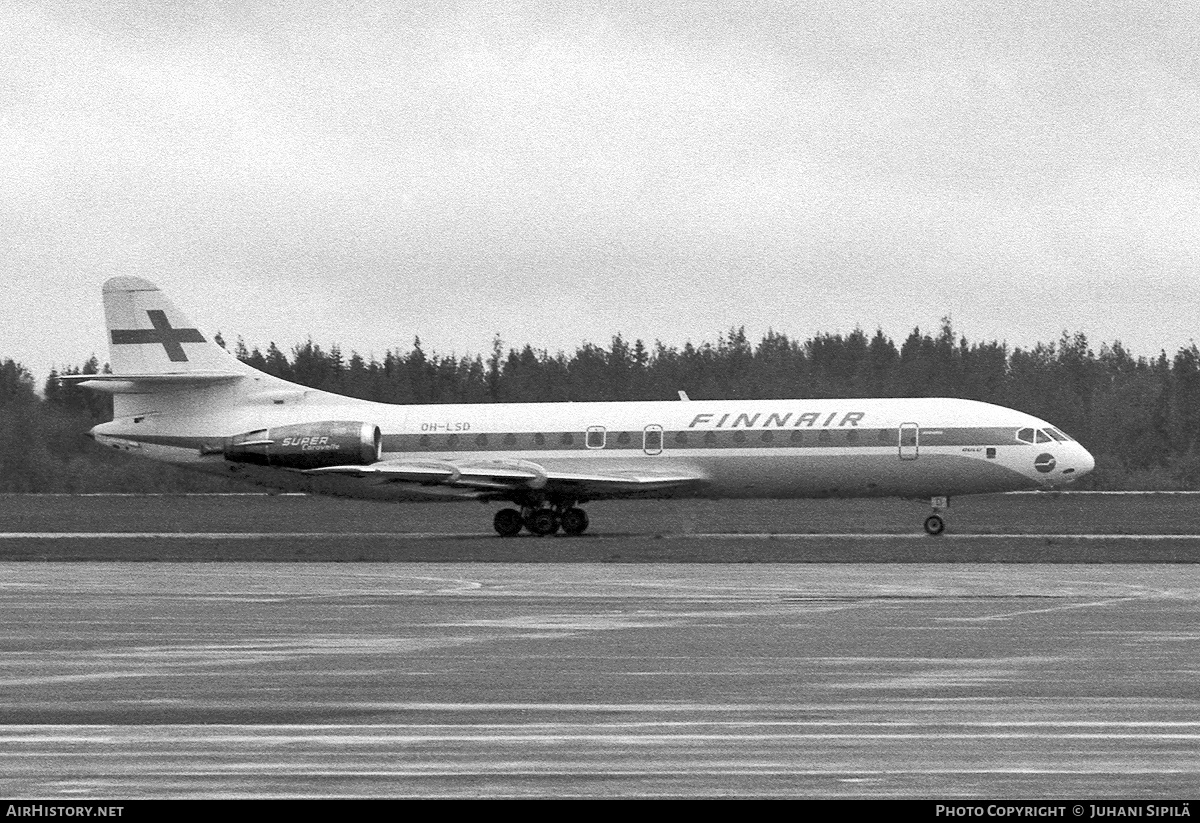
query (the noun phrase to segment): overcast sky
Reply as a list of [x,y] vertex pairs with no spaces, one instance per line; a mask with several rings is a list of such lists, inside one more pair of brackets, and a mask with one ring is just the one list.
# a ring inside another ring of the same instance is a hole
[[770,328],[804,339],[817,332],[934,330],[943,314],[971,341],[998,339],[1022,347],[1081,330],[1095,343],[1120,339],[1137,354],[1171,353],[1200,335],[1200,18],[1192,3],[731,2],[244,2],[8,2],[0,8],[0,358],[13,356],[43,380],[52,365],[107,358],[99,291],[105,278],[129,273],[155,280],[201,328],[287,349],[306,338],[379,357],[420,337],[428,352],[486,355],[497,332],[506,344],[570,351],[586,340],[606,347],[614,334],[677,345],[711,339],[738,324],[756,341]]

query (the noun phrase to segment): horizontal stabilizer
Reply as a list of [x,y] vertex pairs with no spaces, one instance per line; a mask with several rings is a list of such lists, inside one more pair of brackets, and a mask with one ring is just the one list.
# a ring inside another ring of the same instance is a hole
[[242,373],[198,371],[189,372],[138,374],[84,374],[59,376],[60,383],[77,385],[83,388],[114,394],[137,394],[203,385],[223,383],[237,380],[246,376]]

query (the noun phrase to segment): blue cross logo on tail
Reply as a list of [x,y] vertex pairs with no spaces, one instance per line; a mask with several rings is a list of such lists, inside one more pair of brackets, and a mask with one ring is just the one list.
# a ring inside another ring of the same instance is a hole
[[173,328],[162,310],[146,310],[153,329],[111,330],[111,340],[113,344],[124,345],[157,344],[163,345],[171,362],[188,362],[187,357],[181,343],[202,343],[206,341],[198,329]]

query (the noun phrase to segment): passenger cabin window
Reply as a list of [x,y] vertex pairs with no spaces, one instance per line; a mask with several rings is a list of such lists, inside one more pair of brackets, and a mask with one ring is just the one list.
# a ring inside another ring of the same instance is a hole
[[1034,430],[1031,428],[1022,428],[1016,434],[1016,438],[1019,442],[1028,443],[1034,443]]
[[601,449],[605,447],[606,433],[606,429],[601,426],[592,426],[587,428],[586,441],[586,446],[590,449]]
[[517,441],[515,434],[509,433],[504,436],[503,440],[503,444],[507,446],[512,446],[516,445]]
[[631,438],[629,433],[623,431],[618,434],[617,441],[618,444],[623,445],[629,444],[631,442]]
[[544,434],[540,433],[535,433],[533,438],[535,445],[541,446],[545,444],[545,438]]
[[687,433],[681,431],[676,433],[674,439],[677,444],[682,445],[686,445],[687,441]]
[[486,448],[488,444],[488,438],[486,434],[479,434],[475,440],[477,446],[481,448]]
[[573,445],[574,441],[573,434],[568,432],[561,435],[561,444],[567,446]]

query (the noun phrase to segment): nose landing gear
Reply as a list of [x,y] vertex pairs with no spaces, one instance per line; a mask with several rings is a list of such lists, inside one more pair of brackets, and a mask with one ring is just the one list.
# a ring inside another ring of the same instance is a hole
[[934,512],[928,516],[924,522],[924,529],[926,533],[932,536],[936,536],[942,534],[945,529],[945,522],[943,517],[938,513],[949,507],[949,498],[944,496],[940,496],[931,498],[931,506]]

